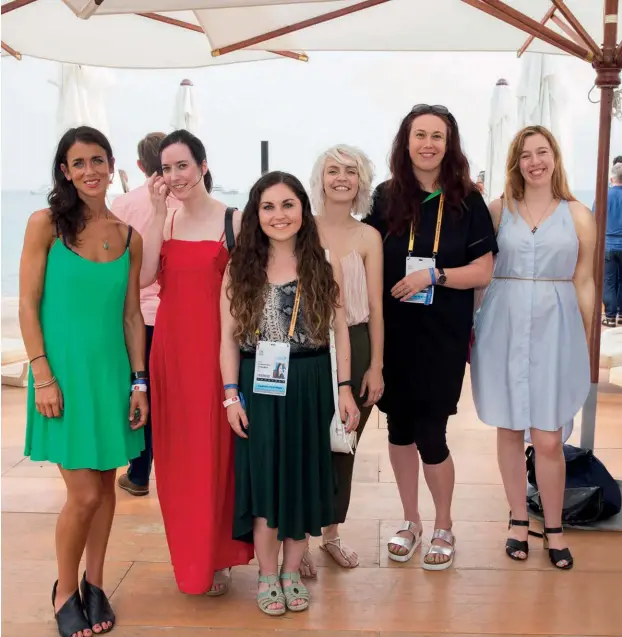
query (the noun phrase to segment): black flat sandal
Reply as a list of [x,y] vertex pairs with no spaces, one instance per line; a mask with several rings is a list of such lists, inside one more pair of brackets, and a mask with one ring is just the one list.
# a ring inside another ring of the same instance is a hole
[[54,614],[59,634],[62,637],[69,637],[81,631],[88,631],[93,632],[84,613],[84,610],[78,589],[74,593],[57,612],[55,609],[55,602],[58,583],[57,579],[53,586],[52,595],[52,602],[54,610]]
[[[528,541],[522,541],[511,538],[507,538],[505,547],[507,555],[512,559],[518,561],[524,561],[527,559],[529,552],[529,548]],[[512,529],[512,526],[525,527],[529,527],[529,520],[516,520],[511,518],[511,512],[508,529]],[[525,553],[525,557],[519,557],[514,553],[521,552]],[[534,534],[530,531],[527,531],[530,535]]]
[[[90,623],[89,629],[93,632],[93,635],[101,635],[109,632],[114,628],[115,620],[115,616],[108,599],[103,590],[87,581],[85,572],[80,585],[84,607],[87,619]],[[94,631],[92,627],[99,624],[103,629],[98,633]],[[103,628],[103,622],[111,622],[112,626],[108,628]]]
[[[570,570],[574,565],[572,554],[568,548],[558,549],[549,549],[548,546],[548,535],[553,534],[559,534],[564,532],[562,527],[551,528],[545,527],[544,532],[541,536],[543,539],[543,543],[545,550],[548,549],[549,558],[552,564],[557,568],[561,570]],[[566,561],[566,565],[560,566],[557,564],[562,561]]]

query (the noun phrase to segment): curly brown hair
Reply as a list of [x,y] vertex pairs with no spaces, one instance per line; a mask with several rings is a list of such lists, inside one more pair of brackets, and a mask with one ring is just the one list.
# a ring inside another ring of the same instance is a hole
[[410,134],[413,122],[417,117],[426,114],[433,114],[445,122],[448,130],[446,150],[440,168],[439,185],[444,194],[447,206],[457,215],[461,214],[463,199],[476,188],[471,178],[468,160],[462,150],[458,126],[456,121],[449,111],[437,112],[438,107],[431,106],[427,108],[414,108],[403,120],[393,142],[390,160],[391,178],[387,185],[387,204],[386,214],[390,233],[402,234],[412,222],[417,229],[420,215],[420,206],[423,190],[414,174],[409,149]]
[[259,221],[259,209],[262,196],[265,190],[278,184],[285,184],[302,204],[302,224],[296,238],[295,251],[305,324],[312,344],[317,346],[326,344],[336,308],[339,302],[339,288],[334,278],[333,270],[322,247],[308,196],[301,182],[289,173],[274,171],[264,175],[252,186],[242,218],[241,227],[229,266],[230,280],[226,291],[231,303],[231,313],[236,322],[235,337],[240,342],[255,342],[264,307],[266,290],[268,285],[267,270],[271,242],[261,229]]

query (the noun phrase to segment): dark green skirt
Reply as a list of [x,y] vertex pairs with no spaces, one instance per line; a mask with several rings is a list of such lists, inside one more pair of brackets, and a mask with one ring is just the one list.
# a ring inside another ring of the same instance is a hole
[[241,358],[239,380],[240,390],[246,402],[246,412],[249,420],[248,439],[235,438],[235,508],[233,528],[233,539],[253,542],[253,522],[256,517],[266,518],[268,527],[278,529],[278,539],[304,540],[307,534],[320,537],[322,527],[331,525],[334,515],[333,501],[334,487],[329,428],[334,410],[329,350],[291,355],[286,397],[277,397],[252,393],[255,358],[243,353]]

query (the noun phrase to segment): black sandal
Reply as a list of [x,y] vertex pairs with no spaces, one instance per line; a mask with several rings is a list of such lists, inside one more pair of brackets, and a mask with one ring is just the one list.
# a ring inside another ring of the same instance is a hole
[[[518,561],[524,561],[527,559],[529,552],[529,548],[528,541],[522,541],[511,538],[507,538],[505,547],[507,555],[512,559]],[[512,526],[525,527],[529,527],[529,520],[516,520],[511,518],[511,512],[508,528],[510,530]],[[519,557],[514,553],[521,552],[525,553],[525,557]],[[529,535],[533,533],[528,530]]]
[[55,602],[58,583],[57,579],[53,586],[52,597],[52,602],[54,610],[54,614],[59,634],[62,637],[69,637],[81,631],[88,631],[93,632],[84,613],[84,610],[78,589],[74,593],[57,612],[55,608]]
[[[574,565],[572,554],[568,548],[558,549],[552,549],[548,548],[548,535],[553,534],[558,534],[563,533],[563,528],[559,527],[553,528],[545,527],[542,534],[533,534],[542,538],[545,550],[548,549],[549,558],[552,564],[557,568],[561,570],[570,570]],[[558,563],[562,561],[566,561],[566,564],[561,566]]]
[[[80,585],[86,616],[90,624],[90,629],[94,635],[101,635],[109,632],[114,628],[115,616],[108,599],[103,590],[87,581],[85,572]],[[102,626],[102,630],[98,633],[93,630],[93,626],[98,625]],[[108,628],[103,628],[103,622],[111,622],[112,626]]]

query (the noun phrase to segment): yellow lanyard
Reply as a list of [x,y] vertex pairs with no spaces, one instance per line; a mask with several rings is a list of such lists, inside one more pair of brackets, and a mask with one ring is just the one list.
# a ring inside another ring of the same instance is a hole
[[301,292],[301,286],[298,280],[296,294],[294,302],[293,311],[290,323],[289,331],[288,335],[290,339],[294,336],[295,327],[296,325],[300,302]]
[[[435,235],[433,250],[433,258],[437,257],[440,239],[440,233],[444,207],[444,196],[442,193],[440,196]],[[413,223],[411,221],[410,228],[410,234],[408,250],[408,254],[411,255],[414,247],[414,240],[415,236]]]

